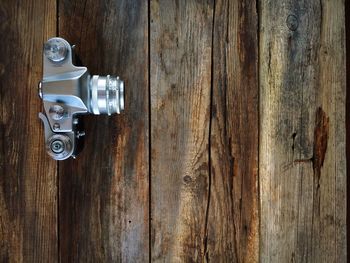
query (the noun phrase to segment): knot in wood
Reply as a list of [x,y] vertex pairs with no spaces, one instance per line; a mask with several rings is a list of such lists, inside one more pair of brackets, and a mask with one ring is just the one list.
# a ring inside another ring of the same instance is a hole
[[298,19],[295,15],[291,14],[289,15],[288,16],[286,20],[287,28],[288,26],[289,30],[294,31],[298,28],[299,23]]
[[192,180],[191,176],[187,175],[183,177],[183,181],[187,184],[191,183],[192,181]]

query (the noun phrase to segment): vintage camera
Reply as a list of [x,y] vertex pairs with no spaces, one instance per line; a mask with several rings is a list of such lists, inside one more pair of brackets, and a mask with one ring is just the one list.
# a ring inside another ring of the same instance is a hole
[[64,160],[70,157],[75,158],[78,151],[78,140],[86,134],[79,127],[79,117],[83,114],[91,113],[97,115],[119,113],[124,110],[124,82],[117,77],[108,76],[90,75],[87,68],[73,65],[72,60],[72,47],[67,41],[58,37],[49,39],[44,45],[43,56],[43,78],[39,83],[38,87],[39,97],[42,99],[45,113],[39,113],[39,117],[44,124],[46,151],[54,160]]

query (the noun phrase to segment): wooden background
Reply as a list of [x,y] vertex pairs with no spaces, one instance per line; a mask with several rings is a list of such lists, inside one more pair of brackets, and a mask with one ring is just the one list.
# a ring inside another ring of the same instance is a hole
[[[0,0],[0,262],[299,262],[347,262],[347,241],[346,118],[350,124],[350,117],[346,113],[346,26],[344,0],[175,0],[10,0]],[[84,149],[77,159],[60,162],[53,161],[45,154],[43,128],[37,116],[42,107],[35,88],[42,75],[42,45],[48,38],[58,35],[76,45],[76,53],[92,74],[118,74],[126,83],[126,111],[120,116],[84,116],[87,136]]]

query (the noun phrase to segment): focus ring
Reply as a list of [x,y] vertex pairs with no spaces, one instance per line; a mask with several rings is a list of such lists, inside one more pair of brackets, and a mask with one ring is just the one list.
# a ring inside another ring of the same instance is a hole
[[119,113],[124,110],[124,82],[117,77],[111,77],[110,75],[102,76],[95,75],[91,77],[90,86],[90,92],[91,96],[90,107],[90,112],[96,115],[102,114],[106,114],[110,115],[115,113]]

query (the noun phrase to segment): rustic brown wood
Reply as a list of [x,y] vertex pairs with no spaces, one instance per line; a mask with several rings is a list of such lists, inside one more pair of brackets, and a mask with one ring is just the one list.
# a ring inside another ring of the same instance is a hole
[[147,262],[149,257],[149,231],[148,136],[148,30],[148,8],[147,1],[125,1],[94,0],[82,1],[60,0],[59,5],[59,35],[76,45],[76,53],[92,74],[107,75],[105,74],[118,75],[126,82],[126,100],[125,113],[118,116],[90,116],[85,119],[86,138],[85,148],[76,160],[71,160],[59,163],[60,192],[59,201],[60,256],[62,262]]
[[[350,71],[350,25],[350,1],[345,1],[345,13],[346,47],[345,46],[346,52],[346,73],[347,71],[346,78],[346,160],[347,166],[346,164],[347,169],[346,172],[348,176],[350,173],[350,116],[350,74],[348,74]],[[346,236],[348,240],[350,233],[350,190],[349,192],[350,186],[350,180],[347,180],[347,193],[346,197],[347,207],[346,206],[347,213],[346,217],[347,219],[346,224],[347,222],[347,229]],[[347,240],[347,262],[350,262],[350,246]]]
[[[0,258],[1,262],[206,262],[346,262],[347,250],[346,206],[347,187],[346,172],[346,108],[345,21],[344,0],[285,0],[275,1],[241,0],[151,1],[107,0],[35,0],[21,1],[0,1]],[[35,88],[42,75],[42,42],[56,34],[76,45],[76,53],[93,74],[118,75],[126,81],[126,111],[120,116],[85,116],[86,144],[78,159],[56,163],[47,156],[44,149],[43,127],[37,116],[42,107]]]
[[41,109],[41,103],[37,93],[37,84],[42,76],[42,45],[47,38],[55,34],[56,26],[56,1],[39,0],[29,1],[0,1],[0,34],[1,38],[0,51],[0,174],[0,262],[57,262],[57,174],[56,163],[45,154],[43,128],[38,118],[38,113]]
[[195,262],[202,261],[205,255],[205,235],[209,180],[209,139],[211,64],[213,11],[213,1],[159,1],[151,0],[150,24],[151,42],[151,62],[150,66],[151,80],[151,204],[152,229],[151,234],[151,251],[152,261],[171,262],[179,261],[184,262]]
[[213,47],[213,97],[210,150],[211,154],[211,179],[210,200],[208,214],[207,260],[213,262],[257,262],[259,253],[258,232],[258,134],[259,127],[258,98],[259,91],[258,82],[258,43],[257,38],[258,30],[256,2],[251,0],[239,1],[217,0],[215,4]]
[[261,233],[260,258],[262,262],[346,262],[346,189],[345,132],[345,42],[344,1],[286,1],[262,1],[260,8],[261,21],[260,28],[260,145],[259,155],[261,214]]

